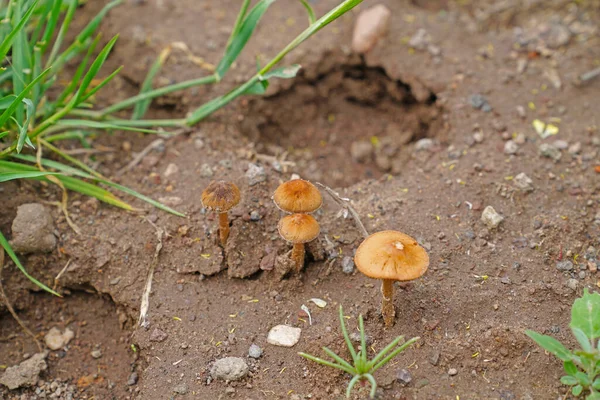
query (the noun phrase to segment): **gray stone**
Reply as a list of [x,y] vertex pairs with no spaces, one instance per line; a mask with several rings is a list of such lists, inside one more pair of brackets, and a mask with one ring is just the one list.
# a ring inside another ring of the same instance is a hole
[[215,174],[214,173],[210,165],[205,163],[201,165],[200,170],[200,176],[205,178],[209,178],[213,176]]
[[36,203],[32,203],[20,205],[17,209],[17,214],[12,224],[12,239],[10,243],[14,251],[20,253],[27,253],[50,252],[54,250],[57,240],[53,233],[54,227],[52,218],[47,208],[40,204]]
[[554,49],[558,48],[565,45],[569,43],[572,35],[568,27],[561,24],[556,23],[549,26],[540,36],[544,41],[549,48]]
[[11,390],[21,387],[34,386],[38,381],[40,372],[47,369],[46,359],[48,352],[38,353],[17,365],[7,368],[0,379],[0,384],[1,384],[7,387]]
[[180,383],[173,388],[173,392],[178,393],[176,394],[184,395],[188,393],[188,388],[187,384],[183,383]]
[[248,185],[253,186],[259,183],[266,181],[266,173],[264,167],[257,165],[258,164],[249,163],[248,168],[245,175],[248,180]]
[[539,147],[539,152],[542,156],[553,159],[554,161],[558,161],[561,159],[562,155],[559,149],[552,145],[553,144],[546,143],[542,143]]
[[512,140],[508,140],[505,144],[504,149],[504,153],[507,154],[512,155],[516,154],[519,148],[519,147],[516,142],[515,142]]
[[137,384],[139,378],[137,372],[133,372],[129,377],[127,381],[127,385],[132,386],[136,384]]
[[415,149],[416,151],[420,151],[431,150],[432,149],[434,145],[434,141],[432,139],[428,138],[424,138],[419,140],[415,143]]
[[250,220],[253,221],[259,221],[261,218],[261,216],[259,212],[255,210],[253,210],[250,214]]
[[57,327],[52,327],[45,336],[45,340],[46,346],[52,350],[57,350],[61,349],[69,343],[74,337],[74,333],[71,329],[67,328],[63,333]]
[[161,342],[167,339],[168,335],[168,334],[161,330],[157,328],[156,328],[151,332],[149,340],[152,342]]
[[352,50],[357,53],[365,53],[369,51],[376,45],[380,38],[386,34],[390,22],[391,12],[385,5],[379,4],[363,11],[358,15],[354,29],[352,43]]
[[302,329],[286,325],[277,325],[270,330],[267,338],[267,342],[273,345],[284,347],[292,347],[299,341]]
[[573,270],[573,264],[572,262],[568,260],[563,260],[565,261],[560,261],[556,263],[556,268],[560,271],[565,272]]
[[242,358],[236,357],[226,357],[216,361],[212,367],[210,371],[211,376],[215,379],[220,379],[229,381],[233,381],[238,380],[244,377],[248,374],[249,369],[247,364]]
[[490,229],[496,229],[499,225],[504,219],[501,215],[497,213],[495,209],[491,206],[487,206],[484,210],[481,217],[481,221]]
[[401,385],[405,386],[409,384],[412,380],[411,372],[406,369],[401,369],[397,372],[396,377],[396,379]]
[[524,172],[518,174],[518,175],[514,177],[513,181],[516,187],[523,191],[533,191],[533,182]]
[[370,142],[364,141],[356,141],[351,144],[350,151],[351,156],[353,160],[357,162],[362,163],[369,161],[371,158],[374,150],[373,146]]
[[348,256],[344,256],[341,263],[342,265],[342,271],[347,274],[352,274],[354,271],[355,266],[352,257]]
[[486,97],[480,94],[474,94],[469,97],[469,101],[472,107],[476,109],[479,109],[485,112],[490,112],[492,109],[487,100]]
[[571,278],[566,282],[566,286],[574,291],[577,290],[578,285],[579,283],[577,279]]
[[263,351],[258,345],[254,344],[252,344],[249,349],[249,357],[256,359],[260,358],[262,355]]

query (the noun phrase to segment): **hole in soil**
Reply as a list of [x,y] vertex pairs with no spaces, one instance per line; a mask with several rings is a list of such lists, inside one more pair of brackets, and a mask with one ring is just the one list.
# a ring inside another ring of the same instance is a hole
[[[248,104],[248,110],[240,128],[243,133],[256,143],[256,152],[281,158],[285,153],[285,160],[294,162],[297,166],[292,169],[308,179],[322,182],[333,187],[346,187],[364,179],[377,178],[385,173],[400,174],[410,156],[407,144],[431,136],[439,119],[440,109],[435,106],[436,96],[432,91],[424,102],[418,102],[409,85],[401,81],[391,79],[382,67],[367,67],[362,62],[351,63],[340,58],[341,62],[333,63],[327,55],[323,60],[329,67],[314,77],[298,76],[291,87],[266,98],[252,99]],[[317,70],[324,69],[319,62]]]

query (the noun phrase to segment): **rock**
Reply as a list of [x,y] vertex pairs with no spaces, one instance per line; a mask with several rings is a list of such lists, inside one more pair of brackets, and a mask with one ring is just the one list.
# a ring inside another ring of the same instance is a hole
[[474,133],[473,134],[473,139],[475,143],[482,143],[484,140],[484,135],[482,131],[478,131]]
[[37,203],[22,204],[17,209],[17,214],[12,223],[12,239],[10,243],[15,252],[24,254],[28,253],[49,252],[53,251],[56,246],[57,240],[53,233],[54,227],[53,221],[48,209],[41,204]]
[[347,274],[352,274],[354,271],[355,266],[352,257],[348,256],[344,256],[341,263],[342,265],[342,271]]
[[168,335],[168,334],[161,330],[157,328],[156,328],[151,332],[149,340],[152,342],[162,342],[167,339]]
[[508,140],[505,144],[504,149],[504,153],[507,154],[512,155],[516,154],[519,148],[519,147],[516,142],[515,142],[512,140]]
[[564,150],[568,149],[569,145],[567,141],[563,140],[556,140],[555,142],[554,140],[553,146],[560,150]]
[[184,383],[180,383],[173,388],[173,392],[178,393],[176,394],[184,395],[188,393],[188,386]]
[[448,375],[450,376],[454,376],[458,374],[458,370],[454,368],[450,368],[448,371]]
[[431,44],[431,39],[432,41],[430,34],[426,30],[421,28],[411,37],[408,44],[411,47],[418,50],[426,50]]
[[580,153],[582,149],[582,145],[581,142],[577,142],[573,144],[568,148],[568,152],[573,155],[579,154]]
[[379,4],[361,12],[357,17],[354,29],[352,43],[352,50],[357,53],[367,53],[375,46],[379,39],[385,35],[389,26],[391,14],[390,10],[384,5]]
[[560,261],[556,263],[556,268],[560,271],[565,272],[573,270],[573,264],[572,262],[568,260],[563,260],[565,261]]
[[566,285],[569,288],[574,291],[576,291],[578,286],[578,280],[573,278],[571,278],[567,280]]
[[430,364],[434,366],[437,366],[439,362],[440,357],[440,353],[439,351],[435,351],[430,355],[429,360]]
[[351,156],[354,161],[361,163],[365,162],[370,161],[374,150],[372,144],[366,141],[356,141],[351,144],[350,151]]
[[200,170],[200,176],[205,178],[209,178],[213,176],[215,174],[214,173],[210,165],[205,163],[201,165]]
[[528,191],[533,191],[533,182],[524,172],[518,174],[518,175],[514,177],[513,181],[516,187],[523,191],[530,192]]
[[287,347],[292,347],[299,341],[302,329],[286,325],[277,325],[270,330],[268,334],[267,341],[269,343],[276,346]]
[[481,217],[481,221],[490,229],[496,229],[499,225],[504,219],[501,215],[497,213],[495,209],[491,206],[487,206],[484,210]]
[[169,177],[175,175],[179,173],[179,169],[177,165],[173,163],[169,163],[163,174],[165,178],[166,177]]
[[569,43],[571,37],[571,33],[568,27],[561,24],[556,23],[551,25],[540,34],[540,38],[545,42],[546,46],[552,49],[556,49]]
[[403,386],[407,385],[412,381],[412,377],[410,372],[406,369],[401,369],[397,372],[396,376],[396,380]]
[[74,333],[70,328],[66,328],[63,334],[57,327],[52,327],[45,336],[45,340],[46,346],[52,350],[57,350],[61,349],[69,343],[74,337]]
[[230,381],[235,381],[240,379],[244,377],[248,374],[249,368],[245,361],[241,358],[237,357],[226,357],[216,361],[212,367],[210,371],[211,376],[215,379],[220,379]]
[[250,220],[253,221],[259,221],[261,218],[261,216],[259,212],[255,210],[253,210],[250,214]]
[[266,173],[264,167],[257,165],[258,164],[249,163],[248,168],[245,175],[248,180],[248,185],[253,186],[259,183],[263,182],[267,180]]
[[95,349],[90,353],[91,355],[94,359],[98,359],[102,357],[102,351],[99,349]]
[[555,161],[559,161],[562,156],[560,150],[551,144],[546,143],[542,143],[539,147],[539,152],[542,156],[553,159]]
[[137,373],[135,372],[133,372],[129,377],[127,381],[127,385],[129,386],[133,386],[133,385],[137,384],[139,378]]
[[418,151],[427,151],[432,149],[434,145],[434,141],[432,139],[428,138],[424,138],[419,140],[415,143],[415,150]]
[[47,369],[46,359],[48,352],[34,354],[33,356],[17,365],[7,368],[0,379],[0,383],[12,390],[16,389],[20,387],[35,386],[38,380],[40,372]]
[[260,358],[262,355],[263,351],[258,345],[254,344],[252,344],[249,349],[249,354],[248,352],[249,357],[256,359]]
[[479,109],[485,112],[489,112],[492,111],[492,108],[485,97],[483,95],[479,94],[474,94],[469,97],[469,102],[473,108],[478,109]]
[[260,262],[260,269],[262,270],[269,271],[273,269],[275,265],[275,261],[277,256],[277,253],[273,251],[262,258]]

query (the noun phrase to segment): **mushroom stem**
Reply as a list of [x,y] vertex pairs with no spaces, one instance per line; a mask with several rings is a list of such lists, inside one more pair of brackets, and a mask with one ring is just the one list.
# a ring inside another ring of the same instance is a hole
[[225,247],[229,234],[230,230],[229,226],[229,222],[227,214],[227,212],[223,212],[219,213],[219,234],[221,243],[223,247]]
[[395,310],[393,303],[393,280],[383,279],[382,282],[382,313],[384,321],[386,327],[390,327],[394,325]]
[[305,254],[305,250],[304,243],[294,243],[291,256],[292,261],[296,264],[297,273],[301,273],[300,272],[304,264]]

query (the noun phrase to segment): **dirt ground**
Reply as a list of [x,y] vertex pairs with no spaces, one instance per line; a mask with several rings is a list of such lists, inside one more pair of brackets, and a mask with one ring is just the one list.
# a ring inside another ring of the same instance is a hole
[[[116,173],[157,137],[120,132],[98,137],[94,143],[115,149],[91,161],[100,172],[187,214],[183,219],[133,201],[145,213],[130,213],[71,194],[69,212],[83,234],[71,230],[59,210],[50,205],[59,242],[55,253],[20,257],[30,272],[48,285],[70,259],[70,263],[60,280],[61,299],[38,292],[10,263],[4,269],[3,284],[23,321],[41,338],[51,327],[71,328],[76,336],[66,349],[50,352],[37,389],[0,390],[0,399],[66,398],[86,399],[342,399],[349,377],[296,356],[299,351],[321,356],[324,345],[346,356],[336,311],[341,303],[352,331],[362,313],[374,352],[399,335],[422,339],[376,374],[379,399],[569,399],[560,381],[562,364],[538,348],[524,334],[525,328],[547,333],[574,347],[569,328],[570,306],[586,287],[597,291],[600,284],[600,185],[599,80],[576,84],[577,76],[600,65],[600,13],[597,2],[541,1],[365,1],[359,8],[328,27],[284,61],[304,66],[297,79],[273,83],[266,97],[245,97],[150,152],[136,167],[121,176]],[[276,226],[281,214],[270,199],[274,189],[293,174],[329,185],[351,200],[369,232],[396,228],[416,238],[430,253],[431,267],[422,279],[396,287],[396,326],[386,330],[379,315],[380,283],[342,268],[362,240],[352,220],[338,217],[339,207],[324,194],[325,204],[315,215],[321,226],[321,236],[309,246],[307,266],[301,275],[286,274],[277,258],[291,249],[278,235]],[[137,92],[149,66],[164,45],[184,41],[194,55],[216,64],[235,17],[236,1],[149,0],[129,1],[110,13],[102,27],[106,38],[121,33],[109,66],[126,65],[120,78],[99,102],[113,102]],[[300,3],[282,0],[273,5],[240,59],[222,84],[171,95],[152,104],[151,118],[182,116],[189,110],[241,82],[253,72],[257,53],[264,62],[306,26],[306,17]],[[242,193],[242,202],[231,212],[232,232],[224,253],[216,243],[216,217],[202,208],[200,194],[212,178],[235,181]],[[381,2],[392,12],[389,32],[364,58],[350,53],[351,33],[358,12]],[[0,215],[0,228],[8,234],[19,204],[56,200],[61,194],[53,187],[20,182],[0,186],[9,213]],[[0,368],[14,365],[38,350],[6,312],[0,315]],[[175,50],[156,83],[176,82],[209,73]],[[216,360],[228,356],[245,358],[250,375],[235,383],[211,380],[209,371]],[[267,344],[267,332],[280,323],[302,328],[300,342],[290,349]],[[160,239],[161,247],[154,275],[146,329],[138,325],[142,291]],[[496,229],[489,229],[480,219],[488,205],[505,218]],[[536,119],[558,126],[558,134],[543,139],[531,124]],[[90,2],[82,8],[76,23],[82,26],[105,2]],[[314,1],[319,16],[334,6],[336,0]],[[251,343],[264,350],[259,359],[247,357]],[[354,390],[353,399],[367,399],[369,386]],[[401,368],[410,371],[410,383],[396,380]],[[308,300],[317,297],[328,302],[322,310]],[[569,271],[557,270],[557,262],[572,261]],[[517,178],[522,172],[531,179],[530,188]],[[312,326],[300,307],[310,308]],[[101,358],[90,356],[100,348]]]

